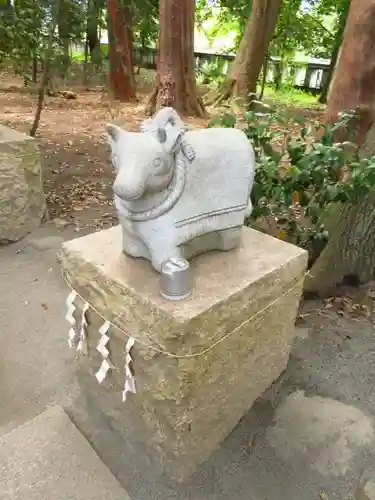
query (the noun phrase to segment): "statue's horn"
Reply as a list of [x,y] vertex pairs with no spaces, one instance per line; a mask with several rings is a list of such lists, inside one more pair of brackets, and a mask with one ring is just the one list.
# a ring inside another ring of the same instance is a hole
[[157,131],[157,135],[158,139],[161,143],[165,143],[167,140],[167,135],[165,129],[161,128],[158,128]]

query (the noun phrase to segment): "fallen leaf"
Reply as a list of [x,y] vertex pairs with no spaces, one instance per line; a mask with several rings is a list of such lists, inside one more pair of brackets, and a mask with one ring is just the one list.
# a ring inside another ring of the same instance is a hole
[[353,308],[353,304],[352,299],[351,299],[347,297],[331,297],[327,299],[326,299],[324,303],[324,308],[327,309],[331,309],[333,308],[339,311],[346,312],[352,312]]

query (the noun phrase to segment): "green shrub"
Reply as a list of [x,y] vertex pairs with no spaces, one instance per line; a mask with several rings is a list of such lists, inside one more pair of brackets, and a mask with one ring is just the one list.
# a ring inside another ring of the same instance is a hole
[[224,81],[226,77],[225,65],[219,60],[214,61],[203,61],[203,63],[199,65],[196,72],[197,80],[198,84],[203,84],[205,85],[210,84],[217,87],[221,85]]
[[[209,126],[239,127],[243,129],[255,149],[257,165],[252,195],[254,210],[248,223],[311,251],[329,238],[324,222],[324,216],[329,205],[336,202],[357,203],[375,186],[375,157],[360,159],[356,145],[350,142],[336,142],[337,132],[343,128],[347,129],[353,118],[353,113],[342,114],[337,124],[323,127],[316,124],[308,124],[303,120],[288,117],[276,112],[259,113],[249,110],[241,121],[228,112],[213,119]],[[318,127],[322,133],[317,134]]]

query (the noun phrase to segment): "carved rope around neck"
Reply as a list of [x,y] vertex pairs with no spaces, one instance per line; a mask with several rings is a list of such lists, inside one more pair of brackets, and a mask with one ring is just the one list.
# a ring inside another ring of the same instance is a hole
[[176,159],[172,180],[167,188],[167,195],[163,202],[162,202],[157,206],[148,210],[142,211],[134,211],[127,207],[126,206],[128,212],[127,217],[130,220],[136,222],[142,222],[152,220],[160,217],[172,209],[182,196],[186,185],[187,177],[187,165],[185,160],[180,153]]

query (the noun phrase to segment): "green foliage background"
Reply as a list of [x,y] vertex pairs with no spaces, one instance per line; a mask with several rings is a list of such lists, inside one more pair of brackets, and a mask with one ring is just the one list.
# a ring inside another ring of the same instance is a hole
[[[270,48],[270,54],[278,56],[283,60],[292,56],[298,51],[303,51],[313,56],[330,57],[334,48],[337,33],[345,20],[350,0],[284,0],[279,19]],[[11,61],[17,72],[28,73],[31,58],[39,58],[44,46],[53,0],[14,0],[13,7],[0,11],[0,62]],[[251,0],[196,0],[196,22],[198,29],[202,31],[210,41],[235,33],[233,51],[237,49],[243,34],[247,19],[251,13]],[[61,0],[58,19],[58,31],[55,42],[56,52],[68,43],[83,42],[88,29],[106,29],[106,0]],[[158,0],[132,0],[134,42],[141,48],[155,47],[158,33]]]

